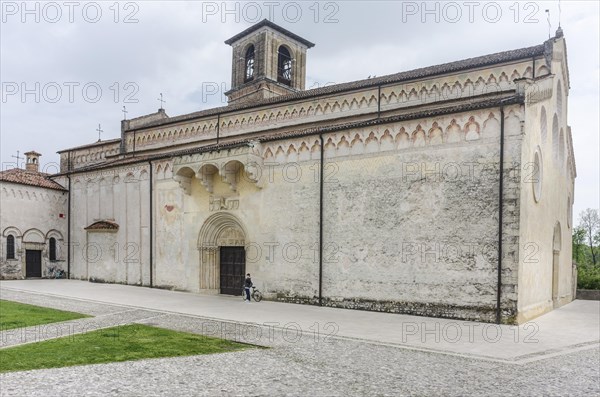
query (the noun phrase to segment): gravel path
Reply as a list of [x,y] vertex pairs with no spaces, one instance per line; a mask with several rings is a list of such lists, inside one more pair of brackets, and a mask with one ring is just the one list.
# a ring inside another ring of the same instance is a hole
[[[600,396],[600,350],[594,348],[523,364],[511,364],[429,352],[423,352],[353,340],[317,337],[313,334],[286,335],[279,329],[272,329],[258,340],[271,348],[221,354],[148,360],[1,374],[0,379],[0,396],[187,396],[191,395],[212,396],[246,395],[259,396],[295,396],[304,395],[327,396],[397,395],[489,396]],[[144,316],[137,311],[124,311],[120,308],[122,317],[131,312],[131,317],[120,319],[199,333],[255,338],[256,331],[231,324],[172,314]],[[101,313],[105,305],[87,302],[83,303],[55,297],[47,297],[44,306],[71,305],[69,310],[78,311],[74,306]],[[12,291],[13,297],[25,303],[40,298]],[[107,305],[105,314],[115,308]]]

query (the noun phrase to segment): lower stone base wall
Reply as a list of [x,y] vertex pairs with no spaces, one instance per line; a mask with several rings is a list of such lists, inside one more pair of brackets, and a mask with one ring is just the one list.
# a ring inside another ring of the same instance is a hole
[[0,279],[5,280],[15,280],[24,279],[22,270],[20,262],[16,261],[9,261],[0,263]]
[[[20,280],[25,279],[23,266],[20,261],[9,261],[0,263],[0,280]],[[62,270],[66,272],[66,268],[62,262],[43,262],[41,270],[42,271],[41,276],[43,278],[49,277],[51,268],[54,268]]]
[[[362,299],[349,299],[345,298],[341,299],[322,298],[322,306],[329,307],[380,312],[452,319],[490,323],[496,323],[496,306],[465,306],[436,303],[406,302],[392,301],[374,301]],[[265,300],[269,300],[288,303],[319,305],[319,301],[317,297],[288,296],[280,294],[265,294]],[[504,324],[516,324],[516,308],[502,308],[501,321]]]
[[577,289],[576,292],[576,299],[585,300],[595,300],[600,301],[600,290],[593,290]]
[[[88,279],[81,279],[94,283],[115,284],[122,285],[135,286],[144,287],[148,287],[150,286],[143,285],[138,282],[136,283],[131,283],[119,282],[104,280],[100,278],[96,277],[91,277]],[[157,287],[155,288],[159,288],[161,287]]]

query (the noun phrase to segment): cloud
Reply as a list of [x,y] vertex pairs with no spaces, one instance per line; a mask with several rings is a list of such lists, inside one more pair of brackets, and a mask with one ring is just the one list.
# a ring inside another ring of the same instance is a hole
[[[63,86],[63,98],[56,103],[49,102],[43,92],[38,101],[31,93],[22,102],[19,95],[9,97],[1,105],[0,138],[2,162],[10,162],[14,154],[32,149],[43,153],[45,162],[58,162],[57,150],[92,142],[97,139],[96,127],[101,123],[105,139],[119,137],[122,105],[127,106],[129,118],[157,111],[159,92],[165,94],[167,114],[176,115],[221,105],[219,95],[206,97],[206,88],[215,83],[221,92],[230,85],[231,49],[223,41],[252,25],[253,10],[249,3],[227,3],[228,14],[223,11],[221,2],[120,2],[118,16],[112,2],[99,2],[103,16],[94,24],[82,11],[85,1],[74,11],[72,24],[65,13],[58,23],[48,23],[42,14],[38,24],[29,14],[23,24],[20,14],[6,15],[0,37],[1,63],[0,76],[3,83],[16,83],[33,90],[36,82],[50,96],[53,82]],[[559,15],[557,2],[478,2],[470,16],[465,2],[428,2],[423,9],[423,2],[280,2],[271,10],[275,22],[317,44],[307,54],[307,89],[316,83],[344,82],[392,73],[541,43],[549,36],[545,10],[549,8],[553,34]],[[572,129],[579,177],[576,182],[575,212],[598,205],[598,147],[599,67],[598,63],[599,11],[597,2],[562,2],[561,22],[567,40],[571,82],[568,119]],[[103,92],[98,102],[90,101],[93,92],[82,92],[86,84],[97,84]],[[260,9],[259,19],[270,16],[267,2],[254,2]],[[72,101],[65,100],[69,93],[64,83],[76,82]],[[501,16],[494,22],[494,3],[500,7]],[[450,3],[460,5],[460,19],[454,11]],[[295,18],[296,3],[302,10],[300,17]],[[137,23],[123,23],[128,17]],[[411,11],[410,6],[417,6],[417,12]],[[220,9],[214,14],[211,5]]]

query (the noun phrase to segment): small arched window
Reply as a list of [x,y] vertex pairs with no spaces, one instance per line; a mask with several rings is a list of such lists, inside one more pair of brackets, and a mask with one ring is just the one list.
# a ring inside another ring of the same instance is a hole
[[290,54],[288,50],[284,46],[280,46],[278,52],[278,82],[291,86],[292,74],[292,59]]
[[541,112],[540,121],[541,135],[542,141],[544,144],[547,138],[547,117],[546,112],[544,107],[542,105]]
[[553,156],[555,160],[558,160],[559,156],[559,147],[560,143],[559,128],[559,124],[557,114],[555,114],[553,118],[552,129],[552,140]]
[[251,80],[254,78],[255,56],[255,50],[253,45],[251,45],[247,50],[245,56],[245,80],[246,82]]
[[560,79],[557,84],[557,111],[559,118],[562,118],[562,104],[563,100],[562,95],[562,89]]
[[6,250],[6,259],[15,259],[15,239],[13,235],[8,235],[6,245],[7,243]]
[[55,261],[57,260],[56,249],[56,239],[53,237],[49,239],[49,260],[51,261]]
[[542,188],[543,171],[542,167],[541,152],[539,148],[537,149],[534,155],[533,170],[531,177],[530,176],[531,180],[533,189],[533,194],[535,202],[539,202],[541,198]]
[[559,137],[558,158],[560,162],[559,167],[562,169],[564,167],[565,157],[565,142],[563,129],[561,128],[560,130]]

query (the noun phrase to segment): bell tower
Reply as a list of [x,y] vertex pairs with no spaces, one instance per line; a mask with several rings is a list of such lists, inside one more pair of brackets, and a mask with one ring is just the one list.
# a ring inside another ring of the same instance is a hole
[[228,104],[254,102],[264,99],[301,91],[305,89],[306,66],[306,50],[314,46],[314,44],[275,24],[265,19],[224,42],[232,47],[233,51],[232,66],[232,77],[231,90],[225,93],[228,97]]
[[30,151],[30,152],[25,153],[26,157],[26,171],[35,172],[39,172],[39,158],[41,154],[34,151]]

